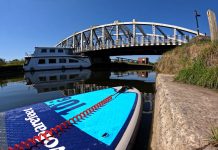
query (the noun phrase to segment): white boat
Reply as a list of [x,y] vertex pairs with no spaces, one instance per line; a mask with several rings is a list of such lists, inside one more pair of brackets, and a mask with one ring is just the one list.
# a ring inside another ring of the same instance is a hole
[[62,69],[81,68],[87,68],[91,66],[91,62],[89,58],[90,57],[78,55],[73,55],[72,50],[71,48],[67,48],[49,47],[35,47],[35,50],[33,54],[25,56],[25,62],[23,67],[24,71],[46,70],[57,69]]

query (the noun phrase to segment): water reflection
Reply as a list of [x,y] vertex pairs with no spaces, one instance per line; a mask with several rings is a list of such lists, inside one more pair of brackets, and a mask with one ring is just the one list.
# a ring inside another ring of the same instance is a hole
[[[37,93],[42,93],[52,91],[61,91],[64,93],[65,90],[70,89],[76,90],[77,86],[78,85],[84,81],[90,78],[91,74],[91,70],[86,69],[81,70],[77,69],[79,70],[74,69],[76,70],[62,70],[44,71],[32,72],[28,72],[24,74],[24,79],[26,80],[27,84],[27,85],[31,85],[39,92]],[[79,93],[80,91],[76,92],[70,95]]]
[[76,70],[61,70],[43,71],[31,72],[27,72],[24,74],[24,78],[27,82],[28,86],[29,84],[33,84],[54,83],[59,84],[71,82],[75,82],[88,79],[91,75],[91,70],[86,69],[80,70],[74,69]]
[[144,71],[138,70],[140,71],[133,71],[119,72],[113,72],[112,74],[112,78],[118,78],[125,79],[125,77],[129,77],[126,79],[130,79],[135,76],[135,78],[136,76],[138,80],[144,80],[141,78],[147,78],[148,76],[148,72],[150,71],[142,70]]
[[124,85],[137,88],[143,92],[147,92],[151,93],[153,91],[154,73],[150,71],[142,70],[131,70],[123,72],[97,71],[92,71],[88,69],[84,69],[80,70],[74,69],[76,70],[64,70],[66,71],[61,70],[47,71],[29,72],[25,73],[24,78],[27,84],[32,86],[36,89],[38,93],[42,93],[52,91],[61,91],[65,95],[72,95],[101,89],[109,87],[118,86]]

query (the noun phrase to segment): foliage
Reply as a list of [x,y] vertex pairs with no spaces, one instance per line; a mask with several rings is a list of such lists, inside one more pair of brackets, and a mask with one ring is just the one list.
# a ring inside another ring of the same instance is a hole
[[205,63],[204,62],[200,60],[196,60],[192,65],[191,67],[185,68],[180,71],[179,72],[176,77],[176,80],[185,82],[186,83],[193,84],[201,86],[210,88],[214,88],[218,89],[218,67],[206,67]]
[[175,49],[164,54],[157,64],[156,63],[156,68],[158,72],[172,74],[176,74],[176,80],[181,81],[186,83],[198,85],[210,88],[214,88],[218,89],[218,42],[214,43],[213,43],[206,39],[202,39],[202,37],[199,41],[197,38],[195,39],[189,43],[176,48]]
[[211,130],[212,135],[211,136],[209,140],[210,143],[215,146],[218,146],[218,127],[212,127]]
[[0,66],[12,66],[23,65],[24,64],[24,60],[22,59],[20,60],[16,59],[9,61],[5,61],[5,60],[0,58]]
[[0,66],[2,66],[6,64],[6,61],[4,59],[0,58]]

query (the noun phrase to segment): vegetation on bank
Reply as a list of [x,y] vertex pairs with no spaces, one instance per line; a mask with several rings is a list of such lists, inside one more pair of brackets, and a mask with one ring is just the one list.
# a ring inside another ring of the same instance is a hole
[[212,134],[209,140],[210,143],[216,147],[218,147],[218,127],[213,127],[211,130]]
[[205,87],[218,89],[218,42],[216,42],[212,43],[208,38],[202,37],[198,37],[194,39],[189,43],[176,48],[175,49],[164,54],[156,65],[157,72],[171,74],[176,74],[176,80],[191,84],[198,85]]
[[3,60],[5,59],[0,58],[0,67],[3,66],[22,66],[24,64],[24,60],[22,59],[20,60],[16,59],[9,61]]

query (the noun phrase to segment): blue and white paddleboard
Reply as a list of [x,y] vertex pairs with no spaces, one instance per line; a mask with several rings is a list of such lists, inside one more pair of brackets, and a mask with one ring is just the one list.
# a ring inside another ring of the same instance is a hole
[[[128,149],[132,143],[135,132],[138,126],[142,105],[140,92],[134,88],[128,89],[125,87],[113,87],[115,88],[110,88],[62,98],[48,101],[41,103],[28,106],[11,110],[6,112],[0,113],[0,149],[7,149],[10,147],[14,149],[22,145],[23,149],[28,149],[24,146],[31,146],[31,149],[49,150],[77,150],[84,149],[88,150],[93,149],[117,149],[119,150]],[[43,140],[41,143],[36,141],[36,144],[27,141],[27,139],[32,138],[50,129],[55,127],[77,115],[83,112],[87,112],[87,114],[79,118],[75,123],[71,120],[73,126],[70,126],[61,130],[57,128],[58,134]],[[93,106],[97,108],[91,112],[86,110],[92,110]],[[104,99],[110,97],[112,98],[109,101]]]

